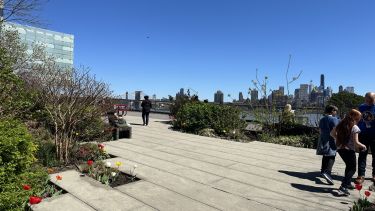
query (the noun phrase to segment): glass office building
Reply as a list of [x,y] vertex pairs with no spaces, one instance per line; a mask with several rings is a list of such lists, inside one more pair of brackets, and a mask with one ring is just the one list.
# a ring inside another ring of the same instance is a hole
[[47,53],[54,58],[59,65],[63,67],[71,68],[73,67],[74,49],[74,35],[57,32],[39,28],[22,25],[19,24],[6,22],[4,24],[4,28],[9,29],[17,30],[19,34],[21,40],[27,44],[28,48],[27,52],[32,54],[32,49],[35,44],[44,46]]

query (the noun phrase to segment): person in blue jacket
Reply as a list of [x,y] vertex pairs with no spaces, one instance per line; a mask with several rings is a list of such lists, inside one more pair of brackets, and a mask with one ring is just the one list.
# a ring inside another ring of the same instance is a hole
[[358,126],[361,131],[359,135],[359,141],[367,147],[367,150],[359,152],[358,163],[358,176],[355,181],[358,185],[363,183],[365,179],[366,161],[369,147],[372,153],[372,179],[375,183],[375,124],[375,119],[374,121],[375,113],[375,92],[369,92],[365,94],[365,103],[361,104],[358,109],[362,114],[362,118],[358,125]]
[[330,134],[333,128],[337,126],[340,120],[336,116],[338,110],[337,106],[329,105],[325,107],[324,116],[320,119],[319,123],[320,135],[316,153],[318,155],[322,155],[321,174],[327,181],[329,184],[334,185],[333,180],[331,176],[332,169],[335,161],[337,147],[334,138]]

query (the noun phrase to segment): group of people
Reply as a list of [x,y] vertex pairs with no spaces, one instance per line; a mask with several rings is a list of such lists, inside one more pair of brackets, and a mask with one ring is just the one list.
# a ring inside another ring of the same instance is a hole
[[322,155],[321,174],[327,181],[330,185],[334,184],[331,174],[335,159],[337,152],[343,160],[346,166],[343,180],[339,189],[340,193],[346,196],[350,195],[349,189],[354,189],[352,183],[352,179],[356,171],[357,165],[356,152],[359,152],[358,163],[358,176],[355,180],[355,184],[361,184],[365,181],[366,162],[368,151],[371,148],[372,156],[372,181],[375,182],[375,122],[374,118],[375,114],[375,93],[369,91],[365,96],[365,102],[358,107],[358,109],[352,109],[341,121],[336,115],[338,110],[336,106],[330,105],[326,106],[325,110],[325,114],[321,119],[319,123],[320,133],[320,137],[317,148],[317,154]]

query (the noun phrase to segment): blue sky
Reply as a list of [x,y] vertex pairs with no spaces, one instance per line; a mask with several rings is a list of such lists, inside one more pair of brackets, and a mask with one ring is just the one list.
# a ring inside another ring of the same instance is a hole
[[259,76],[269,76],[269,86],[275,90],[280,85],[285,85],[285,73],[289,54],[292,54],[291,76],[303,70],[302,76],[291,88],[291,94],[300,83],[307,83],[311,80],[318,85],[321,72],[325,74],[326,82],[336,93],[339,85],[355,87],[355,91],[360,94],[374,89],[375,56],[375,1],[317,0],[137,0],[93,0],[89,1],[79,0],[51,0],[43,9],[40,14],[43,21],[47,22],[46,28],[75,35],[75,65],[89,66],[97,77],[109,83],[115,94],[122,94],[128,91],[142,90],[149,95],[156,94],[158,98],[173,95],[181,88],[192,88],[198,92],[201,99],[213,99],[214,92],[220,90],[237,98],[240,91],[247,93],[248,88],[252,86],[251,80],[255,79],[255,69],[259,68]]

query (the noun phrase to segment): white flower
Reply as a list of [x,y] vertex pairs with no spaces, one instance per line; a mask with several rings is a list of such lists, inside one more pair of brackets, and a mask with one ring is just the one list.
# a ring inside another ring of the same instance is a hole
[[138,167],[137,166],[136,163],[133,167],[134,169]]
[[111,162],[107,161],[105,164],[105,166],[109,168],[110,166],[111,168]]
[[115,177],[117,173],[115,172],[111,172],[112,177]]

